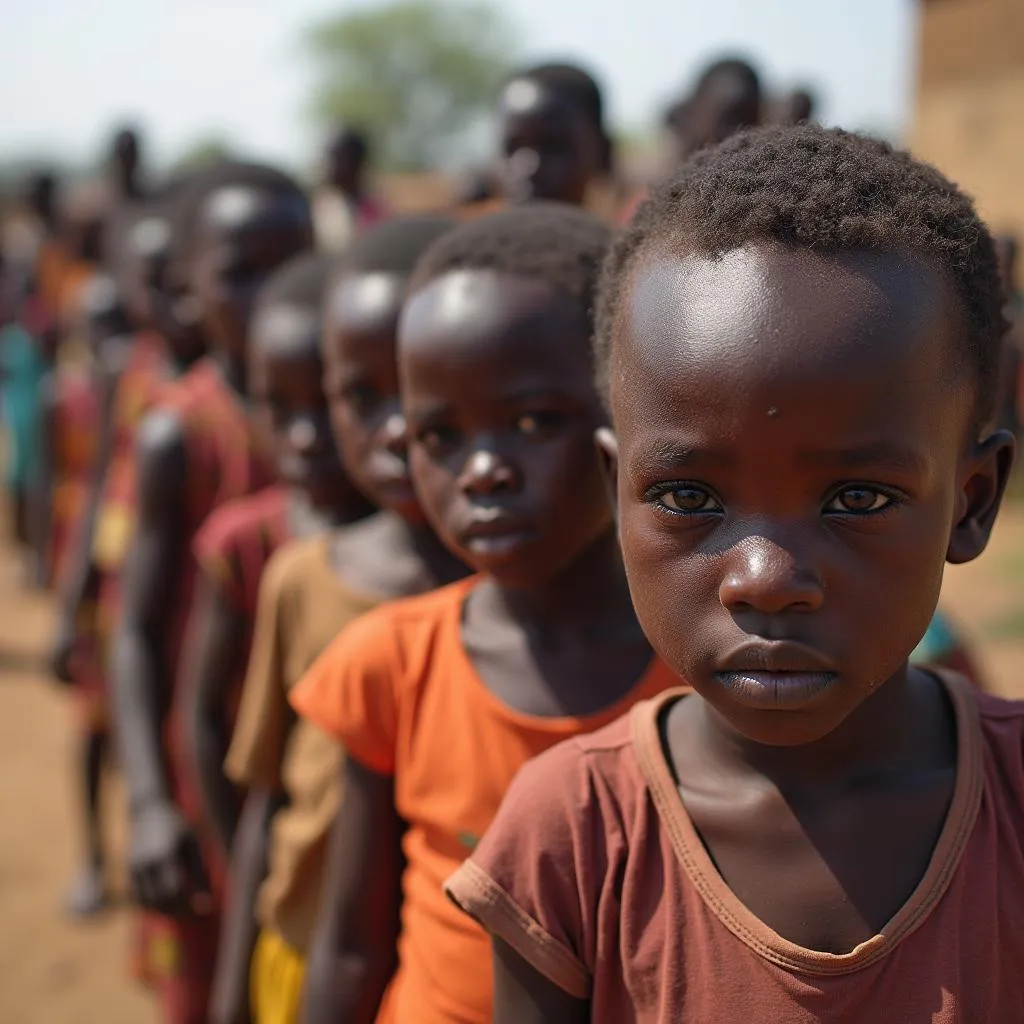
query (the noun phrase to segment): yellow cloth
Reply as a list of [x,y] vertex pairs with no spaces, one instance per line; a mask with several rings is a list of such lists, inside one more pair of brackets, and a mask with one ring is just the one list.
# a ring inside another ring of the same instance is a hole
[[260,933],[253,956],[250,978],[250,994],[254,1024],[298,1024],[305,971],[305,959],[275,931],[264,929]]

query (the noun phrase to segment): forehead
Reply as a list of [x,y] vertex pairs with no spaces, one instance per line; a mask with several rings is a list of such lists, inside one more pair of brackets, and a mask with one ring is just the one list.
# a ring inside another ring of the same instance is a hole
[[275,302],[258,308],[253,321],[251,354],[254,360],[275,362],[319,359],[320,319],[316,312],[306,307],[287,302]]
[[378,332],[388,327],[393,331],[402,303],[406,281],[404,275],[387,272],[376,272],[364,273],[344,273],[328,286],[325,302],[325,314],[328,325],[337,330],[352,332]]
[[227,185],[213,191],[204,199],[200,212],[200,227],[205,235],[236,237],[255,231],[270,231],[305,223],[308,219],[308,210],[303,200],[297,195],[263,186],[245,185]]
[[538,123],[563,123],[569,120],[587,121],[582,106],[563,91],[527,78],[510,81],[500,96],[499,109],[506,131]]
[[487,270],[457,270],[440,276],[412,295],[404,308],[399,327],[399,359],[404,374],[407,370],[411,386],[428,380],[438,386],[448,377],[454,387],[463,387],[470,376],[480,389],[489,381],[506,381],[530,376],[575,387],[590,387],[589,323],[579,304],[540,280]]
[[803,419],[805,431],[817,431],[830,417],[843,416],[849,422],[889,419],[916,406],[968,408],[973,394],[967,376],[957,372],[962,315],[942,274],[923,263],[897,254],[857,253],[829,256],[765,245],[740,248],[717,259],[652,254],[641,259],[631,276],[614,332],[611,359],[611,397],[617,425],[628,427],[647,415],[702,420],[726,436],[751,414]]

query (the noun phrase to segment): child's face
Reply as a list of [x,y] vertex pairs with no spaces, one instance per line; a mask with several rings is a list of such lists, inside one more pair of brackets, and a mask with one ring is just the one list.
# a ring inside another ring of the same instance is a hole
[[970,371],[959,359],[963,313],[941,274],[907,257],[854,253],[836,258],[759,245],[734,251],[717,260],[651,255],[639,258],[613,343],[612,379],[621,542],[638,616],[655,649],[742,734],[777,746],[811,742],[827,734],[887,680],[905,670],[906,660],[923,635],[938,600],[945,560],[967,561],[984,549],[1010,460],[1001,437],[980,445],[972,437]]
[[288,259],[311,246],[311,230],[308,209],[297,196],[250,186],[228,186],[213,192],[203,205],[197,231],[197,250],[191,273],[192,288],[200,306],[202,320],[214,345],[234,358],[244,358],[246,349],[249,323],[258,291],[272,273]]
[[258,406],[261,427],[271,441],[279,476],[284,483],[308,492],[313,505],[330,508],[347,484],[331,433],[320,348],[320,320],[312,311],[287,303],[274,303],[259,307],[253,319],[249,366],[249,389]]
[[603,171],[604,141],[597,130],[573,103],[528,79],[518,79],[509,83],[502,96],[500,108],[501,124],[501,174],[507,193],[513,201],[542,200],[560,201],[575,205],[583,204],[590,182]]
[[591,437],[603,418],[591,379],[587,322],[576,304],[540,281],[484,271],[458,271],[438,278],[409,298],[399,330],[399,359],[413,475],[424,510],[439,536],[463,561],[511,586],[536,586],[560,572],[610,528],[611,518]]
[[406,456],[406,430],[400,402],[395,338],[406,280],[404,276],[389,273],[345,274],[328,289],[324,310],[324,357],[331,418],[335,437],[348,471],[360,490],[378,506],[394,512],[410,522],[422,521],[422,514],[410,479]]

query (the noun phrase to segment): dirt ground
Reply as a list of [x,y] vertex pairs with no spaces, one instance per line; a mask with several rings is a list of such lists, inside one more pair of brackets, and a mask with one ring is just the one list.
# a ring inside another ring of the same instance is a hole
[[[0,881],[0,1022],[11,1024],[155,1024],[156,1013],[145,993],[127,979],[128,916],[121,906],[94,923],[76,925],[60,914],[60,899],[73,867],[77,832],[71,784],[75,708],[66,694],[49,683],[40,665],[52,621],[50,602],[19,587],[17,568],[9,548],[0,548]],[[973,643],[993,689],[1003,694],[1024,697],[1024,505],[1016,504],[1002,517],[990,550],[975,564],[948,570],[943,602]],[[123,828],[115,813],[110,826],[116,846]]]

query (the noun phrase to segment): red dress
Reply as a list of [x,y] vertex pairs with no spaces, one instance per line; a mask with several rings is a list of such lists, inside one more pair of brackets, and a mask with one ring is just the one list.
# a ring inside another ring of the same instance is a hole
[[52,508],[47,569],[47,583],[52,588],[59,585],[68,569],[68,556],[73,547],[73,538],[80,526],[86,507],[98,446],[99,404],[94,383],[87,371],[76,369],[60,369],[56,374],[51,426]]

